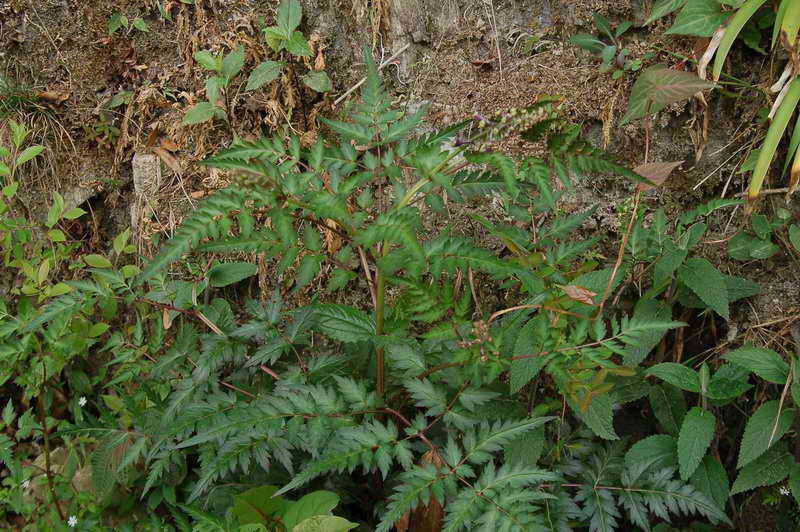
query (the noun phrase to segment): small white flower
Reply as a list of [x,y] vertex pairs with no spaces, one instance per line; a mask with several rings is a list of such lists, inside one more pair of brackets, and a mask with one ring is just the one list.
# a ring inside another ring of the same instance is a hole
[[30,480],[28,479],[29,480],[25,480],[21,485],[22,488],[26,490],[29,488],[30,484]]
[[780,494],[785,496],[789,496],[791,493],[788,487],[786,486],[781,486],[779,490]]
[[77,517],[73,515],[72,514],[69,518],[67,523],[70,528],[74,528],[77,525],[78,521]]
[[78,403],[80,407],[84,407],[87,403],[87,400],[85,396],[81,396],[78,401]]

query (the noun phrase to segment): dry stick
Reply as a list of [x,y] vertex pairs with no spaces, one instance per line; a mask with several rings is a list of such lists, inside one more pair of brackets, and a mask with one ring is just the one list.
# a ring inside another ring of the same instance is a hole
[[[333,106],[335,107],[366,82],[367,78],[365,76],[357,83],[340,96],[333,102]],[[386,67],[406,50],[410,47],[411,43],[407,43],[385,61],[378,66],[378,71],[379,71]]]
[[620,245],[616,262],[602,298],[599,304],[595,319],[602,315],[604,306],[610,294],[614,282],[624,258],[626,248],[636,220],[641,195],[641,191],[637,189],[634,198],[634,204],[631,216],[626,232]]
[[788,392],[793,379],[793,375],[795,367],[794,357],[791,357],[791,364],[789,373],[782,391],[779,403],[777,415],[770,436],[767,447],[770,447],[776,434],[781,417],[783,406]]
[[474,282],[473,269],[472,271],[471,266],[468,270],[468,283],[470,287],[471,294],[475,303],[476,309],[479,315],[483,317],[483,313],[477,293]]
[[585,318],[585,316],[577,313],[552,307],[545,305],[521,305],[512,307],[497,311],[490,316],[487,323],[491,323],[496,319],[503,315],[517,310],[534,309],[540,309],[580,318]]
[[[764,189],[759,192],[759,196],[771,195],[789,193],[792,189],[789,187],[782,187],[784,188],[770,189]],[[743,192],[735,195],[735,197],[745,197],[749,194],[747,192]]]
[[362,267],[363,268],[371,297],[373,307],[377,306],[377,301],[376,290],[372,274],[369,268],[366,255],[362,247],[358,246],[357,248],[359,255]]

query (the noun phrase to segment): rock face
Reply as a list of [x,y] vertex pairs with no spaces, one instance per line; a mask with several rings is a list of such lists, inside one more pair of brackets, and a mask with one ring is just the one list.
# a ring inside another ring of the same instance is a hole
[[160,158],[153,154],[137,152],[133,157],[132,162],[133,191],[134,195],[130,211],[132,232],[136,235],[141,220],[146,216],[149,216],[149,211],[155,207],[154,198],[161,185],[162,174]]
[[[51,152],[60,155],[55,173],[60,181],[45,184],[62,192],[69,207],[81,205],[97,193],[114,212],[112,219],[129,218],[135,234],[148,231],[144,219],[159,218],[150,233],[174,226],[191,204],[191,196],[221,187],[224,180],[196,162],[231,142],[232,132],[221,126],[182,126],[184,110],[205,98],[206,72],[191,59],[197,50],[225,51],[242,44],[248,49],[248,69],[269,55],[260,28],[273,22],[279,0],[199,0],[191,4],[172,1],[172,21],[162,20],[150,3],[125,0],[53,0],[35,5],[19,0],[0,2],[0,72],[12,73],[19,64],[37,75],[19,80],[67,98],[48,105],[68,139],[60,151],[55,140],[63,135],[59,129],[40,136]],[[379,62],[406,48],[395,63],[383,69],[383,78],[397,96],[397,103],[412,111],[422,102],[430,103],[426,127],[439,128],[475,116],[529,105],[546,95],[560,96],[562,114],[583,127],[583,133],[597,146],[607,146],[632,167],[642,163],[644,136],[640,124],[619,126],[636,73],[626,72],[619,80],[599,71],[599,58],[568,43],[568,38],[578,32],[597,33],[591,14],[600,12],[615,24],[630,20],[635,27],[625,35],[624,46],[640,59],[647,51],[667,49],[690,57],[695,40],[663,35],[665,25],[642,26],[653,0],[303,0],[302,31],[321,45],[320,61],[333,80],[334,90],[327,96],[301,93],[288,75],[268,91],[242,91],[235,111],[239,137],[250,139],[288,125],[303,133],[315,127],[317,117],[340,112],[348,103],[332,108],[331,103],[363,77],[362,50],[366,44]],[[648,195],[648,209],[662,206],[672,212],[702,203],[727,191],[727,198],[743,189],[748,177],[736,171],[755,132],[755,102],[713,96],[710,100],[709,136],[700,138],[704,121],[692,104],[670,107],[656,121],[650,153],[652,162],[688,161],[664,186]],[[597,202],[600,227],[615,232],[619,224],[618,206],[629,196],[630,184],[618,179],[590,179],[575,194],[574,209],[585,209]],[[162,182],[161,162],[148,151],[166,141],[183,172],[178,187]],[[108,34],[108,18],[120,11],[145,17],[151,30]],[[521,155],[536,155],[530,145],[508,141],[497,147]],[[739,217],[712,229],[720,241],[736,229]],[[680,61],[663,52],[649,61],[676,66]],[[109,108],[114,98],[127,93],[131,104]],[[41,209],[45,213],[51,196],[45,187]],[[750,83],[761,84],[755,67]],[[703,157],[695,164],[697,148],[704,148]]]

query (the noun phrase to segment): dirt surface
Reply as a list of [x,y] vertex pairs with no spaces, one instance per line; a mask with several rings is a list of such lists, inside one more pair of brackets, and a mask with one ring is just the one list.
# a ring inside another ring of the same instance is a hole
[[[131,222],[131,210],[139,214],[134,222],[141,236],[170,232],[195,201],[226,183],[227,176],[194,164],[238,136],[251,138],[285,128],[299,132],[307,143],[317,136],[317,117],[339,112],[332,102],[361,78],[361,48],[366,44],[381,61],[407,47],[383,72],[401,104],[430,103],[429,127],[437,127],[473,116],[531,104],[546,95],[561,97],[563,114],[583,126],[585,134],[599,146],[607,146],[632,167],[644,161],[644,131],[638,123],[620,127],[634,75],[627,74],[616,80],[600,72],[598,59],[568,43],[570,34],[594,31],[591,14],[597,11],[617,23],[627,19],[635,24],[625,43],[636,57],[652,51],[649,63],[683,64],[679,56],[690,57],[696,43],[664,37],[662,25],[641,29],[650,2],[629,0],[305,0],[302,30],[313,41],[315,53],[308,66],[324,67],[332,79],[335,91],[322,97],[299,84],[291,68],[278,82],[245,94],[243,75],[230,100],[231,127],[218,122],[189,126],[180,124],[186,110],[204,97],[205,74],[191,57],[198,50],[226,51],[243,44],[248,52],[245,72],[272,55],[260,34],[261,26],[273,24],[276,3],[254,0],[197,0],[193,6],[173,0],[161,1],[172,20],[164,20],[151,0],[7,0],[0,5],[0,72],[33,102],[6,116],[29,123],[49,152],[22,180],[28,196],[43,208],[52,190],[58,190],[74,205],[88,203],[96,213],[95,241],[103,242]],[[652,134],[650,161],[686,161],[666,185],[647,194],[645,206],[676,212],[723,194],[734,196],[746,187],[746,175],[737,173],[757,132],[751,126],[761,97],[733,99],[713,95],[706,110],[693,103],[662,112]],[[755,265],[727,262],[723,269],[754,277],[765,286],[765,293],[741,310],[743,328],[797,312],[800,301],[796,264],[761,262]],[[583,182],[569,199],[576,210],[598,203],[597,223],[606,231],[618,231],[632,186],[619,180],[596,179]],[[161,163],[157,186],[143,202],[134,185],[134,155],[156,153]],[[738,212],[714,217],[706,253],[722,260],[726,241],[743,221]],[[130,29],[108,35],[108,20],[116,12],[143,19],[149,31]],[[501,148],[520,154],[532,153],[532,146],[513,140]],[[755,77],[769,77],[753,68]]]

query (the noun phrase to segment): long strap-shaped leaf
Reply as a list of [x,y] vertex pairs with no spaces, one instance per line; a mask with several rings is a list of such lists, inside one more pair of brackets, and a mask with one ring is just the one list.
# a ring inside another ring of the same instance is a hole
[[[785,36],[790,47],[794,47],[796,43],[798,35],[800,31],[800,3],[796,0],[783,0],[782,5],[779,7],[783,10],[783,5],[786,5],[785,11],[783,11],[780,22],[780,32]],[[776,19],[776,24],[778,23]]]
[[713,72],[714,79],[719,80],[721,72],[728,54],[734,42],[746,24],[755,13],[767,0],[747,0],[733,17],[727,27],[716,55]]
[[772,48],[774,48],[778,41],[780,34],[782,24],[787,10],[789,6],[792,2],[792,0],[783,0],[780,5],[776,14],[776,18],[773,27],[772,43],[771,44]]
[[791,81],[791,85],[775,115],[773,122],[768,131],[753,173],[748,190],[748,198],[750,202],[755,201],[759,196],[763,183],[781,139],[786,131],[789,122],[800,100],[800,78],[796,78]]

